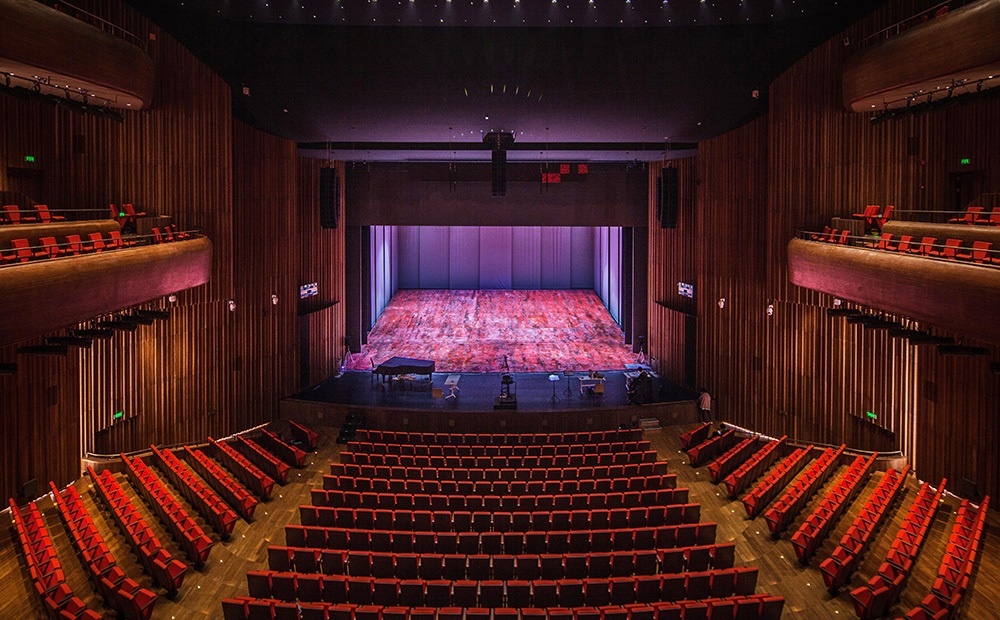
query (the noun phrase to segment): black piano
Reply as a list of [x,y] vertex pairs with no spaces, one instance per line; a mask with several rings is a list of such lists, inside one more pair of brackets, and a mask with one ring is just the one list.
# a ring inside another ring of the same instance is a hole
[[435,362],[432,360],[425,360],[401,357],[396,356],[391,358],[380,364],[376,367],[375,372],[384,381],[386,377],[410,374],[417,375],[427,375],[429,379],[435,369]]

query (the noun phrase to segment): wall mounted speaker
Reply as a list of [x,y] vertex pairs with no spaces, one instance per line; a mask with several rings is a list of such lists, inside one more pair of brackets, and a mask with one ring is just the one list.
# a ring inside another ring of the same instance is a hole
[[679,200],[678,191],[678,172],[676,168],[664,168],[662,172],[662,177],[660,185],[660,202],[662,206],[659,210],[661,215],[660,222],[662,228],[676,228],[678,219]]
[[320,217],[322,229],[336,229],[338,224],[339,217],[340,197],[340,182],[335,168],[321,168],[320,173]]

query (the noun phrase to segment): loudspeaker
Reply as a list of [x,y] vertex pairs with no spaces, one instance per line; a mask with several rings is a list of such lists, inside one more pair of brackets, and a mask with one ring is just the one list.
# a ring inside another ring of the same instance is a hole
[[321,168],[320,173],[320,216],[322,228],[329,229],[336,229],[338,224],[339,216],[340,194],[340,184],[338,175],[334,168]]
[[662,176],[659,189],[659,201],[661,206],[658,210],[660,214],[660,222],[662,228],[676,228],[677,224],[679,203],[678,192],[678,172],[676,168],[664,168],[662,171]]
[[497,149],[492,151],[492,171],[491,184],[492,196],[497,197],[503,197],[506,193],[506,150]]
[[38,489],[38,483],[37,479],[30,479],[21,486],[19,497],[30,500],[37,498],[39,496]]

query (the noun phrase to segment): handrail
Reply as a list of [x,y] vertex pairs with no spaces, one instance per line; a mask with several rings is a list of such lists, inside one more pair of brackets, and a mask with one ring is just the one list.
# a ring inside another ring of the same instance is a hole
[[[115,24],[64,0],[38,0],[42,3],[56,10],[100,29],[126,41],[138,47],[144,52],[148,52],[146,41],[135,34]],[[64,10],[64,7],[71,10]]]
[[[84,458],[90,460],[95,460],[99,459],[105,462],[117,461],[121,460],[121,455],[132,457],[152,454],[151,448],[148,447],[130,452],[121,452],[113,454],[100,454],[87,452]],[[182,447],[187,446],[194,448],[198,448],[210,445],[209,441],[199,441],[195,442],[181,442],[173,444],[162,444],[155,447],[160,450],[169,449],[172,451]],[[223,442],[236,437],[253,433],[270,425],[270,421],[255,426],[232,434],[226,437],[216,439],[217,442]]]
[[945,0],[927,9],[921,11],[909,17],[882,29],[860,40],[855,49],[860,50],[866,48],[876,40],[885,40],[893,37],[910,28],[940,16],[938,12],[944,9],[948,12],[962,7],[977,0]]
[[[983,252],[990,258],[990,262],[978,262],[968,258],[946,257],[930,255],[923,248],[929,248],[939,253],[950,246],[945,243],[938,243],[935,236],[935,243],[924,243],[915,236],[910,243],[915,250],[900,251],[887,248],[879,247],[882,242],[880,238],[868,235],[864,236],[850,235],[846,237],[848,243],[841,243],[836,231],[830,233],[831,239],[814,239],[818,236],[822,237],[824,232],[800,230],[796,232],[796,238],[812,242],[873,251],[880,251],[889,253],[910,255],[928,259],[993,268],[1000,268],[1000,248],[976,249],[975,252]],[[971,245],[963,243],[957,247],[956,251],[974,250]],[[899,240],[894,238],[891,243],[898,244]]]
[[[897,456],[906,456],[903,452],[898,450],[890,452],[881,450],[873,451],[869,451],[847,447],[844,451],[845,454],[868,455],[878,454],[880,456],[892,457]],[[741,433],[749,435],[755,438],[761,438],[770,441],[776,441],[779,439],[727,422],[723,422],[728,429],[733,429]],[[811,445],[817,448],[832,448],[836,449],[840,448],[841,444],[826,444],[810,441],[788,438],[786,444],[804,447]]]
[[[131,249],[135,247],[147,247],[157,245],[165,245],[200,238],[204,236],[200,230],[178,231],[172,234],[182,233],[188,236],[184,239],[177,239],[156,241],[155,235],[122,235],[118,242],[102,235],[101,241],[106,244],[101,250],[94,250],[92,246],[95,241],[83,236],[89,233],[80,233],[80,242],[73,242],[65,241],[47,245],[29,245],[20,249],[29,251],[33,254],[37,252],[44,252],[45,256],[32,256],[27,260],[23,260],[16,256],[19,249],[14,247],[0,248],[0,252],[4,255],[14,255],[15,259],[8,264],[0,264],[0,269],[11,268],[21,265],[75,258],[107,252],[115,252]],[[53,246],[66,254],[52,257],[50,250]],[[73,246],[77,246],[76,253],[72,251]]]

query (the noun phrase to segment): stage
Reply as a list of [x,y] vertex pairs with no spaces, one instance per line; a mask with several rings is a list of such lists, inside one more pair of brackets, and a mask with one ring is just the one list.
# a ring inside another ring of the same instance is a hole
[[460,373],[500,372],[505,356],[511,371],[518,373],[560,373],[564,371],[619,370],[636,361],[636,354],[626,345],[623,332],[593,290],[400,290],[395,293],[372,329],[360,354],[354,354],[348,369],[366,370],[394,356],[434,360],[437,372]]

